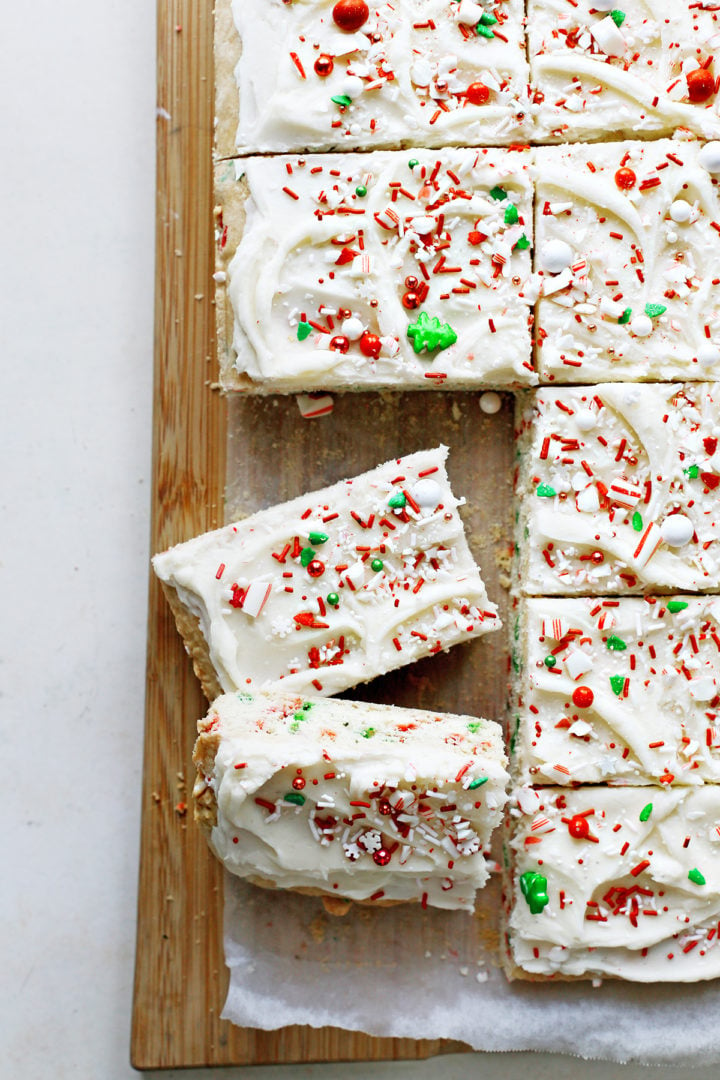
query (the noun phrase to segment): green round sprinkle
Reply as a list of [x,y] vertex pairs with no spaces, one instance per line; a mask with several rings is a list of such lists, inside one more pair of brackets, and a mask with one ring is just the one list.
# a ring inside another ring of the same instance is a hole
[[309,540],[312,545],[316,546],[324,544],[329,538],[327,534],[320,532],[309,532]]
[[657,317],[663,314],[667,311],[667,306],[660,304],[653,304],[647,303],[644,309],[646,315],[651,318]]
[[383,561],[379,558],[374,558],[371,562],[371,569],[376,572],[382,571],[384,565]]
[[606,641],[606,647],[611,651],[624,651],[627,647],[626,641],[615,635],[610,635]]
[[528,904],[531,914],[540,914],[549,901],[547,890],[547,878],[537,872],[527,871],[520,876],[519,880],[521,891]]
[[697,464],[693,464],[688,468],[687,472],[689,479],[694,479],[698,478],[699,474],[699,467]]
[[339,605],[340,598],[337,593],[332,592],[327,595],[326,600],[329,605],[334,607]]
[[629,322],[632,315],[632,309],[628,307],[629,308],[624,309],[623,313],[619,316],[618,321],[619,324],[625,324]]
[[671,600],[667,602],[667,609],[672,613],[677,613],[687,608],[688,606],[688,602],[677,600]]
[[501,201],[507,198],[507,192],[503,188],[499,186],[495,186],[490,190],[489,194],[494,200]]
[[519,219],[519,213],[517,208],[514,204],[510,203],[505,209],[504,218],[504,223],[508,225],[513,225],[517,223]]
[[553,497],[558,493],[551,486],[545,483],[541,483],[536,490],[536,495],[540,497]]
[[300,321],[297,327],[297,339],[301,341],[305,340],[312,332],[312,328],[308,322]]
[[613,675],[609,677],[612,691],[618,696],[622,693],[625,683],[625,677],[621,675]]
[[471,781],[467,786],[467,790],[473,790],[478,788],[487,782],[489,778],[487,777],[480,777]]
[[398,492],[391,496],[388,501],[388,506],[391,508],[404,508],[407,502],[407,498],[403,492]]
[[695,868],[688,872],[688,879],[695,884],[700,885],[706,885],[706,880],[702,873],[696,868]]
[[352,103],[352,99],[347,95],[343,94],[339,94],[331,97],[331,101],[340,107],[348,107]]
[[527,250],[530,246],[530,242],[526,235],[522,234],[514,246],[518,250]]
[[643,521],[642,517],[640,513],[636,511],[632,517],[632,526],[635,531],[639,532],[643,530]]
[[622,25],[625,20],[626,16],[624,12],[618,9],[614,9],[610,11],[610,15],[613,20],[618,27]]
[[316,553],[312,547],[302,548],[300,555],[300,562],[303,567],[307,567],[312,560],[316,557]]
[[644,806],[639,815],[639,820],[642,822],[646,822],[650,817],[652,813],[653,809],[653,803],[649,803],[645,806]]
[[549,655],[544,658],[544,663],[547,668],[552,668],[556,666],[557,662],[556,656]]
[[414,169],[419,163],[419,161],[418,160],[413,158],[408,161],[408,165],[410,169]]
[[300,806],[304,805],[306,798],[305,796],[298,792],[293,791],[284,795],[284,801],[290,803]]
[[361,184],[356,187],[355,192],[358,197],[365,197],[367,194],[367,187]]

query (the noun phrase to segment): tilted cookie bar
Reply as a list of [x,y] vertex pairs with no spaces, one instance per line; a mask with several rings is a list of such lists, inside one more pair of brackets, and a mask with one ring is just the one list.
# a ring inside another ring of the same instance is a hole
[[720,483],[718,384],[614,384],[582,388],[546,389],[519,397],[517,423],[519,466],[516,492],[518,497],[517,564],[519,589],[529,595],[605,595],[662,591],[716,592],[720,586],[720,557],[717,488]]
[[229,871],[263,886],[317,893],[332,901],[388,902],[417,901],[430,906],[472,910],[476,890],[485,884],[490,872],[483,853],[503,815],[507,777],[500,725],[483,719],[340,700],[284,694],[235,694],[220,697],[200,724],[195,756],[198,773],[195,789],[196,817],[209,831],[210,846]]
[[518,789],[511,801],[509,850],[510,870],[506,892],[506,964],[510,978],[590,978],[606,976],[641,982],[690,982],[720,977],[719,921],[720,917],[720,786],[706,785],[698,787],[611,787]]
[[537,382],[532,367],[529,323],[536,292],[531,272],[532,212],[531,152],[521,148],[512,153],[484,148],[285,157],[250,158],[224,163],[217,168],[218,239],[217,262],[221,383],[225,389],[282,392],[322,389],[507,387]]
[[152,559],[206,692],[211,699],[224,691],[273,687],[306,693],[332,694],[501,626],[469,549],[445,469],[446,446],[390,461],[367,473],[302,496],[176,546]]
[[720,597],[674,596],[670,597],[574,598],[521,599],[516,607],[513,640],[513,697],[510,727],[512,771],[518,783],[563,784],[698,784],[720,780]]
[[720,169],[720,144],[679,143],[673,139],[653,142],[627,142],[537,148],[536,263],[543,282],[536,312],[537,365],[541,376],[556,383],[712,378],[720,357],[720,193],[716,174]]
[[528,0],[528,48],[534,97],[533,118],[537,140],[602,140],[614,138],[650,138],[680,132],[713,139],[720,134],[714,55],[720,43],[720,25],[716,8],[689,0],[625,0],[618,9],[611,0],[596,0],[578,5],[577,0]]

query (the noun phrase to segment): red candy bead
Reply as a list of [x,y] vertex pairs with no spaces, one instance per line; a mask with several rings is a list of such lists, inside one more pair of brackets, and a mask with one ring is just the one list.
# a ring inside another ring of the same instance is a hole
[[616,171],[614,179],[617,187],[622,190],[630,190],[635,186],[637,179],[635,172],[631,169],[627,167],[621,167]]
[[715,78],[709,70],[701,68],[697,68],[687,73],[686,77],[688,88],[688,96],[691,102],[696,103],[701,103],[705,102],[715,94]]
[[419,282],[416,276],[408,275],[410,276],[406,277],[404,282],[406,289],[411,290],[417,289]]
[[334,68],[334,58],[328,54],[321,54],[316,60],[314,66],[315,73],[320,77],[324,78],[329,76],[332,72]]
[[359,340],[359,346],[362,353],[366,356],[377,359],[379,355],[382,346],[379,336],[366,330],[361,336]]
[[589,708],[592,704],[594,700],[594,693],[588,686],[578,686],[573,692],[572,697],[572,701],[575,706],[579,708]]
[[402,303],[405,308],[409,310],[417,309],[420,305],[421,301],[419,295],[414,291],[407,291],[402,298]]
[[310,562],[307,567],[307,571],[310,576],[315,578],[321,576],[325,571],[325,566],[322,561],[315,559]]
[[378,810],[381,815],[386,816],[391,815],[392,811],[392,807],[388,799],[384,798],[380,798],[378,805]]
[[330,351],[338,351],[342,353],[347,353],[349,346],[349,339],[343,336],[336,336],[331,339],[329,345]]
[[347,32],[353,32],[361,28],[369,17],[369,8],[365,0],[338,0],[333,9],[333,20],[340,29]]
[[296,790],[302,790],[306,786],[306,782],[304,778],[300,776],[298,776],[293,779],[292,783],[292,787]]
[[591,560],[594,564],[599,565],[604,562],[604,553],[600,551],[594,551],[591,555]]
[[486,104],[490,97],[490,89],[481,82],[474,82],[469,85],[465,93],[466,98],[471,104],[478,105]]
[[590,831],[589,824],[585,816],[577,814],[567,820],[568,830],[571,836],[578,839],[585,839],[589,837]]
[[380,866],[386,866],[391,860],[391,854],[386,850],[381,848],[373,853],[373,861]]

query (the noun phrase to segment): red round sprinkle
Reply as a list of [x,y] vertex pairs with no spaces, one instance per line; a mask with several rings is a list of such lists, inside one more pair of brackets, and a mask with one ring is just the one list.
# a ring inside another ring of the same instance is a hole
[[585,816],[578,814],[571,817],[567,822],[570,835],[578,839],[586,839],[589,835],[590,831],[589,824]]
[[627,167],[621,167],[616,171],[614,179],[617,187],[622,190],[630,190],[635,186],[637,179],[635,172],[631,169]]
[[328,54],[321,54],[316,60],[314,66],[315,73],[320,77],[324,78],[330,75],[334,68],[334,60],[332,56]]
[[714,95],[715,89],[715,81],[714,77],[708,69],[698,68],[687,73],[686,77],[688,88],[688,96],[691,102],[696,103],[701,103],[705,102]]
[[407,291],[402,298],[402,304],[406,309],[411,310],[418,308],[421,302],[417,293],[413,291]]
[[378,810],[381,815],[386,816],[391,815],[392,811],[392,807],[388,799],[384,798],[380,798],[378,805]]
[[405,278],[404,282],[406,289],[411,290],[417,289],[419,282],[417,277],[410,275]]
[[331,339],[329,345],[330,351],[338,351],[345,354],[349,348],[349,341],[347,337],[343,336],[336,336]]
[[584,686],[578,686],[573,692],[572,697],[572,701],[575,706],[579,708],[587,708],[591,706],[594,700],[594,694],[590,687]]
[[483,105],[489,100],[490,94],[490,89],[481,82],[474,82],[469,85],[466,91],[466,98],[471,104],[478,105]]
[[340,29],[347,32],[353,32],[361,28],[369,17],[369,8],[365,0],[338,0],[333,9],[333,20]]
[[305,779],[300,776],[296,776],[292,782],[292,787],[296,790],[301,790],[305,787],[306,783]]
[[382,848],[373,853],[373,861],[380,866],[386,866],[391,860],[391,854],[386,850]]
[[366,356],[374,358],[378,358],[381,348],[381,342],[379,336],[366,330],[361,336],[359,340],[359,346],[362,353]]
[[591,557],[592,562],[598,565],[604,562],[604,553],[596,550],[597,551],[592,552]]
[[307,571],[310,576],[315,578],[321,576],[325,571],[325,564],[321,561],[317,559],[313,559],[307,566]]

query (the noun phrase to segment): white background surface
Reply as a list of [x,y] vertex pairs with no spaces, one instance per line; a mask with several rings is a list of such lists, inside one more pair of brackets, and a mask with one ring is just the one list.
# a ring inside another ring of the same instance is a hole
[[[128,1062],[138,852],[150,486],[155,90],[155,13],[153,0],[39,0],[3,5],[0,60],[3,141],[0,160],[0,213],[2,217],[0,496],[2,511],[0,578],[1,731],[5,758],[3,803],[10,809],[2,833],[0,1008],[0,1077],[21,1080],[118,1080],[135,1075]],[[435,1078],[543,1078],[681,1077],[689,1071],[586,1063],[570,1058],[520,1054],[460,1056],[418,1064],[286,1067],[165,1074],[170,1077],[242,1076],[248,1080]],[[698,1080],[718,1074],[708,1067],[692,1073]]]

